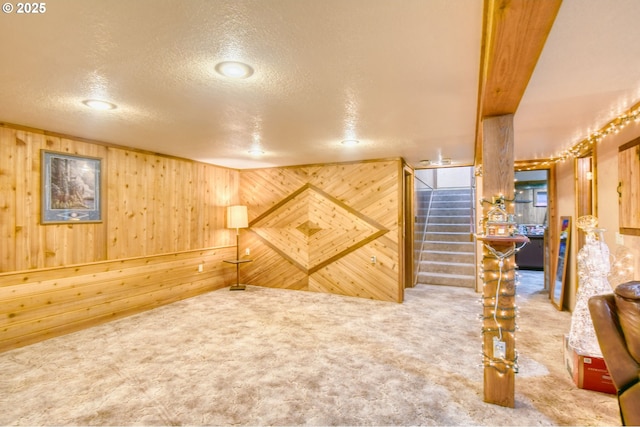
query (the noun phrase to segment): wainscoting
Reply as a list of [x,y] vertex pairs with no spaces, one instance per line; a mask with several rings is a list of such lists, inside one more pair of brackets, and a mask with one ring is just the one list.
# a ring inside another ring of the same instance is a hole
[[235,257],[235,247],[222,247],[161,255],[92,263],[88,264],[0,274],[0,352],[26,345],[126,316],[227,286],[235,277],[235,269],[221,261]]
[[[222,261],[235,257],[235,233],[225,227],[225,207],[238,201],[239,171],[201,163],[58,134],[51,132],[0,123],[0,237],[0,352],[74,331],[229,285],[235,278],[235,269]],[[41,158],[42,150],[101,159],[102,218],[100,222],[41,224],[42,171]]]

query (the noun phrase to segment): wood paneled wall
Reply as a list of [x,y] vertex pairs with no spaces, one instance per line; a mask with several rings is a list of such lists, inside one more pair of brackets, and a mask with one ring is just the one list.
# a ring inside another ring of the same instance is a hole
[[[516,200],[515,211],[516,219],[519,224],[537,224],[541,225],[547,223],[547,206],[535,206],[535,196],[537,189],[531,188],[519,188],[516,184]],[[546,192],[547,192],[547,187],[539,189]]]
[[[232,231],[225,229],[225,206],[237,202],[239,178],[237,171],[181,159],[151,154],[56,136],[41,132],[5,127],[0,127],[0,145],[3,154],[0,158],[0,251],[0,272],[16,271],[87,263],[96,261],[162,254],[201,248],[234,245],[235,239]],[[40,224],[41,179],[41,149],[102,158],[103,194],[103,222],[89,224]]]
[[[224,287],[234,280],[236,271],[221,260],[235,257],[235,247],[225,247],[119,260],[0,274],[0,352],[75,331]],[[203,272],[198,272],[201,264]]]
[[195,162],[120,149],[109,148],[108,152],[107,207],[108,226],[107,255],[111,259],[176,252],[197,248],[230,245],[235,245],[235,237],[233,232],[225,228],[225,207],[236,200],[238,188],[238,172]]
[[402,160],[385,160],[353,163],[247,170],[240,172],[240,201],[249,208],[250,229],[241,231],[241,254],[249,247],[253,261],[240,268],[242,282],[261,286],[316,291],[388,301],[402,302],[400,246]]
[[45,225],[40,225],[41,181],[40,165],[41,161],[41,149],[103,158],[107,158],[107,150],[105,146],[45,135],[45,134],[4,127],[0,127],[0,223],[0,272],[14,271],[84,263],[107,259],[106,241],[107,235],[106,223]]
[[[239,171],[67,137],[47,132],[0,124],[0,351],[39,340],[228,285],[235,280],[235,269],[221,260],[235,257],[235,233],[225,228],[225,206],[238,202]],[[41,187],[41,149],[102,158],[103,219],[101,223],[79,224],[40,224]],[[197,271],[200,263],[205,263],[203,274]]]

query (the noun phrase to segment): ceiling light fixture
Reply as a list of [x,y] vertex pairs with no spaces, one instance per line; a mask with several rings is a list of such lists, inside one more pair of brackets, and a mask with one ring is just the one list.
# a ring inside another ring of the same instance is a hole
[[353,139],[348,139],[341,141],[341,143],[346,146],[354,146],[358,144],[359,144],[359,140]]
[[420,160],[419,163],[423,166],[444,166],[451,165],[451,159],[449,158],[440,158],[442,159],[434,160]]
[[108,102],[100,100],[94,99],[88,99],[81,102],[88,107],[97,110],[101,110],[103,111],[116,109],[117,107],[115,104]]
[[245,63],[233,61],[224,61],[219,63],[215,66],[215,70],[220,74],[226,77],[233,78],[242,79],[250,77],[254,72],[253,68]]

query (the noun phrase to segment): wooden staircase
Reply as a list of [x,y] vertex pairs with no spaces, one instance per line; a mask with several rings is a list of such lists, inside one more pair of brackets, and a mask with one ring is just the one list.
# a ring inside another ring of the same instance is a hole
[[447,285],[474,288],[476,283],[475,245],[471,232],[471,225],[474,221],[472,206],[472,189],[468,188],[440,189],[417,191],[418,212],[415,227],[415,239],[416,257],[418,261],[417,276],[417,284]]

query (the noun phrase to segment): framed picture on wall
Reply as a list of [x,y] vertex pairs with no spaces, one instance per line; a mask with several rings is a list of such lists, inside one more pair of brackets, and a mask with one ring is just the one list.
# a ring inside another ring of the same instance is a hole
[[55,223],[77,223],[102,222],[101,162],[100,158],[73,155],[41,150],[41,173],[42,177],[41,196],[41,220],[42,224]]
[[535,190],[534,193],[534,206],[539,207],[546,207],[547,205],[547,191],[546,189],[544,190]]

